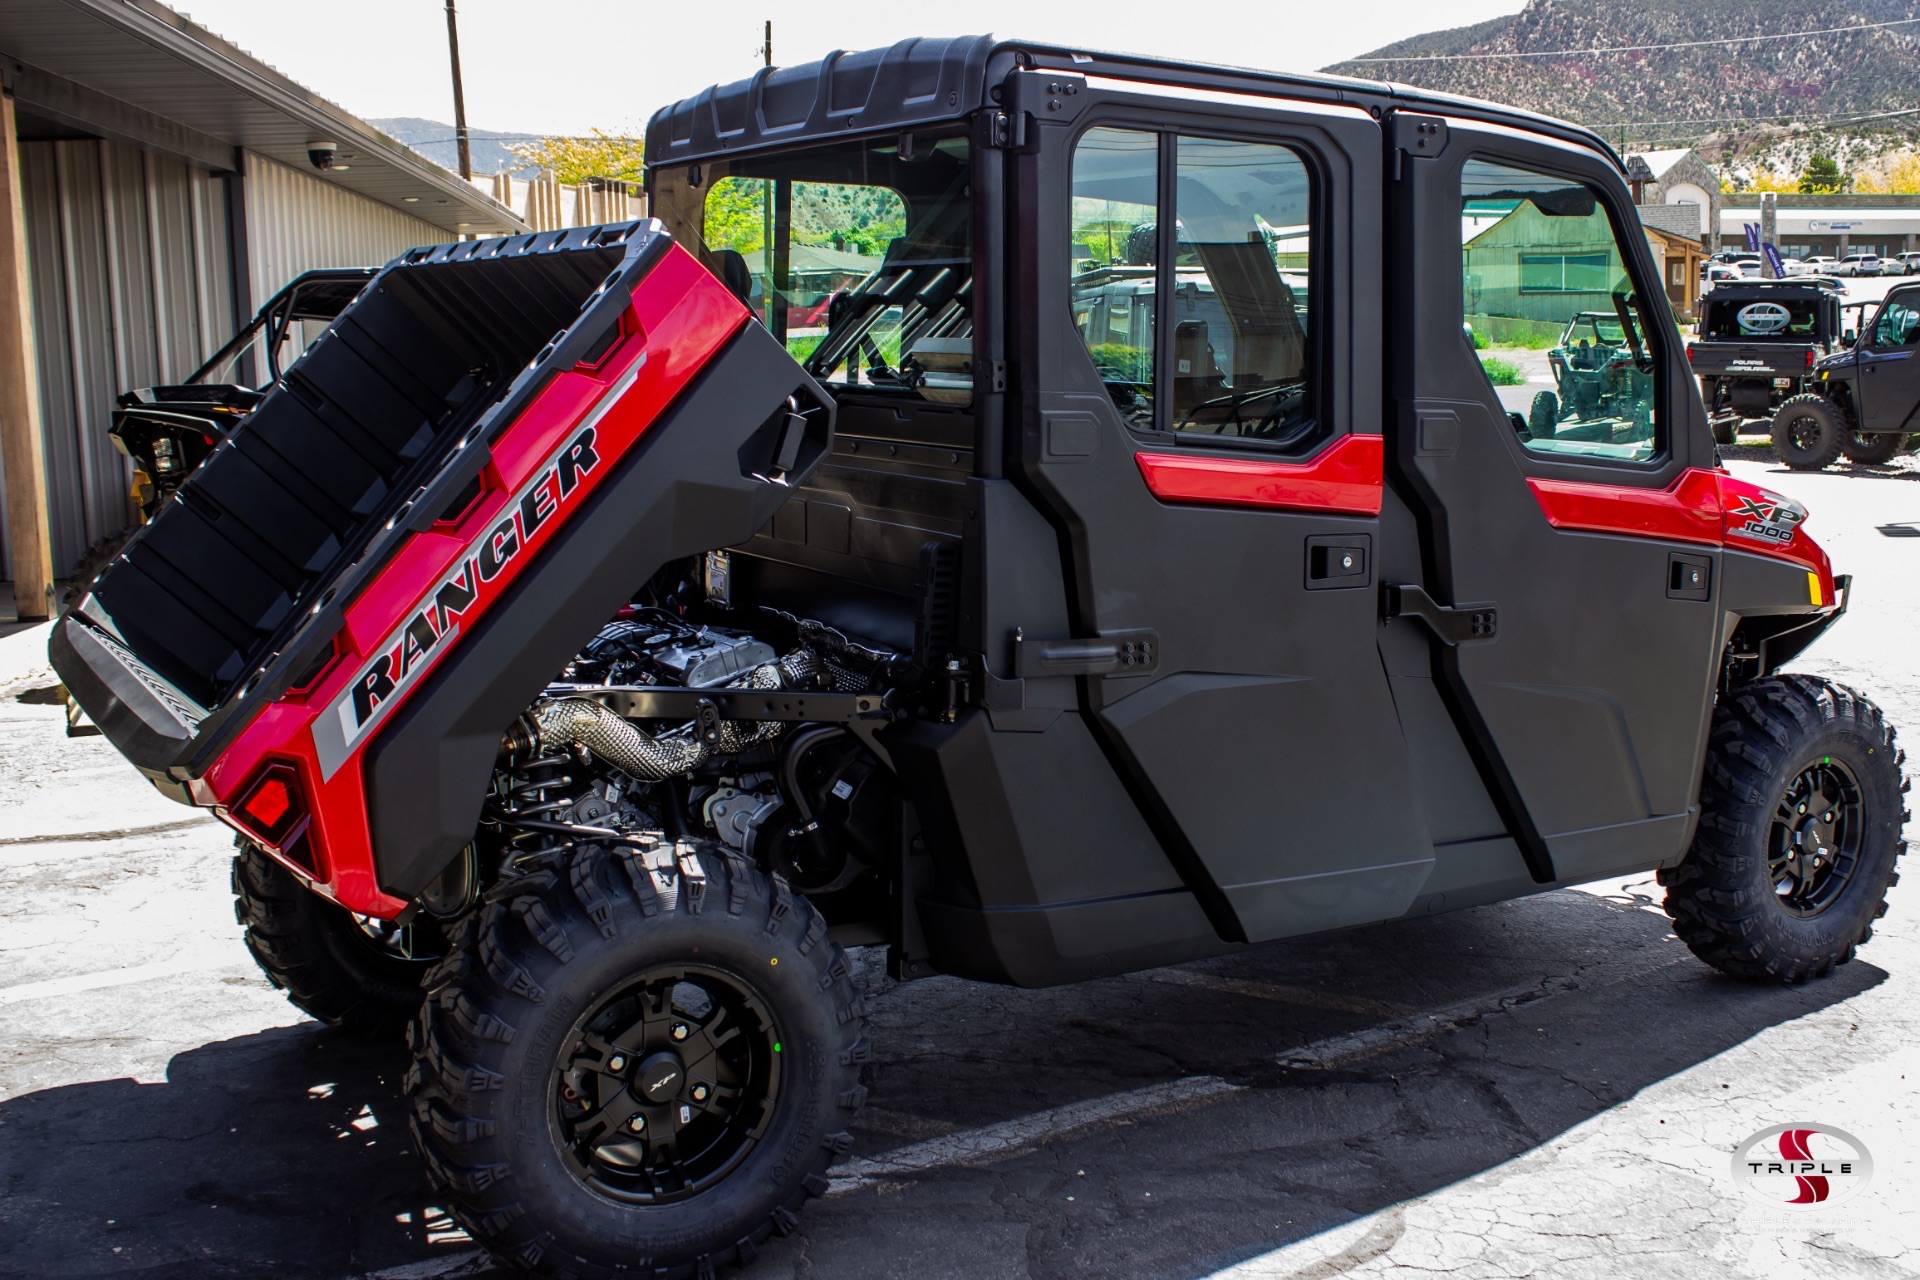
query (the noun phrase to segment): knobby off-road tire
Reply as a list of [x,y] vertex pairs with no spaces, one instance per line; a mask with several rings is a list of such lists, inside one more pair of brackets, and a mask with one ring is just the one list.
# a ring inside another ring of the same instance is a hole
[[1550,439],[1556,436],[1560,413],[1559,400],[1553,391],[1540,391],[1531,402],[1528,420],[1529,434],[1533,439]]
[[1738,425],[1736,420],[1729,418],[1714,420],[1711,428],[1712,436],[1716,444],[1724,446],[1732,446],[1738,444]]
[[247,947],[269,980],[297,1007],[316,1018],[347,1033],[371,1039],[401,1039],[423,999],[421,981],[434,961],[399,955],[367,932],[349,912],[314,893],[257,847],[241,838],[231,867],[236,917],[244,928]]
[[1771,439],[1777,459],[1790,468],[1798,470],[1819,470],[1831,464],[1840,454],[1851,433],[1840,410],[1824,397],[1811,393],[1789,397],[1772,418]]
[[414,1134],[432,1178],[467,1231],[503,1261],[540,1275],[706,1277],[717,1267],[750,1261],[770,1235],[792,1231],[797,1209],[828,1190],[827,1168],[853,1144],[846,1127],[867,1096],[858,1074],[869,1056],[863,1000],[818,911],[784,884],[722,848],[691,840],[644,849],[588,844],[551,854],[491,890],[428,980],[428,995],[410,1037],[415,1060],[407,1075]]
[[[1676,934],[1702,959],[1731,975],[1749,980],[1796,983],[1823,975],[1851,959],[1885,909],[1886,890],[1897,881],[1896,860],[1904,850],[1904,759],[1893,730],[1875,704],[1842,685],[1792,674],[1759,681],[1722,700],[1715,712],[1701,797],[1702,812],[1692,847],[1682,863],[1659,874]],[[1838,823],[1820,823],[1823,811],[1839,814]]]
[[1848,434],[1842,445],[1842,450],[1846,457],[1853,462],[1872,465],[1886,464],[1904,451],[1908,437],[1904,432],[1880,433],[1865,433],[1853,432]]

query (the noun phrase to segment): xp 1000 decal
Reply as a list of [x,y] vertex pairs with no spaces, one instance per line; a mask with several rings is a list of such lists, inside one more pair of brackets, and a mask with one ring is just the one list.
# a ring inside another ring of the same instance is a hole
[[581,490],[581,481],[600,464],[596,427],[607,410],[635,383],[644,359],[607,389],[586,419],[502,509],[502,513],[467,547],[458,564],[435,583],[405,620],[385,640],[311,726],[316,756],[323,779],[330,779],[360,743],[447,648],[463,620],[490,604],[506,567],[527,553]]
[[1736,495],[1727,512],[1727,532],[1732,535],[1778,546],[1787,546],[1793,542],[1796,530],[1806,517],[1806,509],[1795,501],[1761,489],[1756,496]]

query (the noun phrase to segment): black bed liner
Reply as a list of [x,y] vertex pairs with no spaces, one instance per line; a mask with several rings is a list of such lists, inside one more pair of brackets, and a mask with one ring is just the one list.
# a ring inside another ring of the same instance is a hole
[[346,602],[411,531],[433,521],[486,465],[491,441],[533,399],[552,373],[576,363],[610,332],[638,280],[671,243],[658,223],[627,223],[417,249],[391,262],[131,543],[52,639],[56,664],[112,741],[150,776],[197,777],[244,718],[235,712],[283,694],[328,653]]

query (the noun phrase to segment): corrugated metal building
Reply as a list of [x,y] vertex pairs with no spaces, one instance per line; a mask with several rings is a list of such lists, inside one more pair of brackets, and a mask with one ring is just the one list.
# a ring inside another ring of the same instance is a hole
[[[225,342],[254,309],[300,272],[318,267],[376,265],[416,245],[525,228],[511,211],[204,29],[152,0],[6,0],[0,11],[0,433],[0,560],[24,617],[45,612],[51,578],[64,578],[92,545],[129,524],[129,466],[106,435],[113,399],[121,391],[183,379]],[[333,168],[318,170],[307,154],[314,142],[336,143]]]

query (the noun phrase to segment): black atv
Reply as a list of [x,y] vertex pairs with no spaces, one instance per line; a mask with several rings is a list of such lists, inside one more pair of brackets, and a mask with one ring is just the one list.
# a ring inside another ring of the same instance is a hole
[[1842,348],[1842,299],[1837,291],[1808,279],[1753,279],[1721,284],[1703,298],[1697,340],[1686,347],[1689,363],[1698,380],[1717,443],[1734,444],[1743,419],[1770,418],[1786,400],[1809,389],[1817,361]]
[[[156,386],[125,392],[118,397],[109,434],[121,452],[134,461],[134,492],[143,520],[150,519],[158,505],[173,494],[212,449],[253,408],[281,375],[288,342],[297,337],[302,347],[343,311],[378,270],[374,268],[319,269],[301,274],[280,291],[229,342],[179,384]],[[257,388],[220,380],[252,365],[255,359],[264,361],[266,379]],[[295,325],[313,326],[296,332]]]
[[1547,355],[1557,392],[1542,391],[1535,396],[1528,415],[1528,428],[1533,439],[1568,438],[1600,438],[1613,432],[1618,421],[1631,418],[1634,406],[1645,404],[1652,375],[1652,362],[1645,349],[1629,296],[1617,293],[1614,310],[1579,312],[1568,321],[1556,346]]
[[[1710,965],[1755,983],[1818,979],[1868,940],[1902,849],[1902,757],[1891,724],[1864,695],[1783,667],[1843,615],[1850,585],[1806,533],[1803,507],[1723,472],[1644,236],[1617,156],[1594,134],[1538,116],[1385,84],[1226,70],[976,37],[924,41],[761,74],[665,109],[647,130],[649,220],[420,249],[388,265],[234,428],[52,633],[53,665],[104,734],[161,789],[235,828],[237,905],[256,959],[301,1008],[349,1032],[408,1036],[410,1125],[437,1198],[502,1263],[546,1276],[693,1278],[747,1260],[826,1191],[882,1063],[848,947],[884,948],[890,974],[1036,986],[1074,982],[1658,869],[1676,934]],[[1576,378],[1579,425],[1536,434],[1502,403],[1463,325],[1474,314],[1515,321],[1580,311],[1611,350]],[[1145,227],[1153,276],[1087,289],[1076,261]],[[833,292],[829,310],[744,304]],[[1463,258],[1463,206],[1482,230]]]
[[1840,350],[1815,362],[1807,380],[1807,390],[1786,400],[1773,416],[1772,441],[1776,455],[1788,468],[1817,471],[1843,455],[1856,463],[1885,464],[1908,449],[1915,433],[1920,431],[1920,285],[1899,286],[1888,293],[1857,335],[1843,332]]

